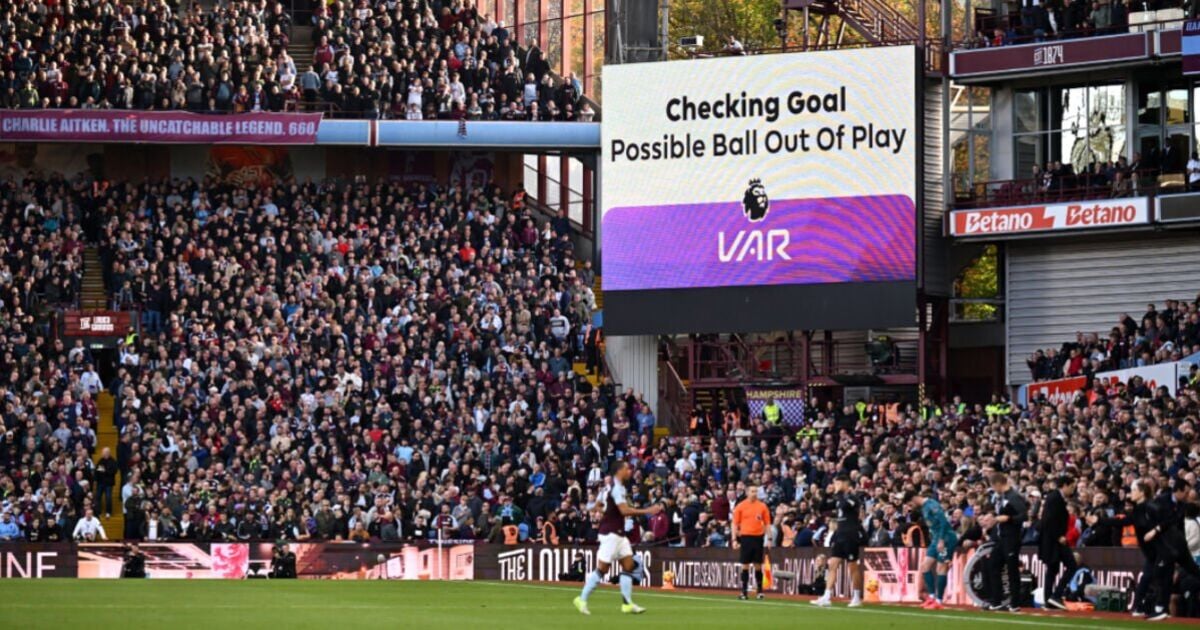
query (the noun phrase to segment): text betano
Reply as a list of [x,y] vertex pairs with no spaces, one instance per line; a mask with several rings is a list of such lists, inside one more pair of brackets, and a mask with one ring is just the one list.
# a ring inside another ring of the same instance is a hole
[[1009,208],[955,211],[952,216],[951,232],[952,236],[968,236],[1014,234],[1034,232],[1115,227],[1143,224],[1147,222],[1147,205],[1145,199],[1087,202]]

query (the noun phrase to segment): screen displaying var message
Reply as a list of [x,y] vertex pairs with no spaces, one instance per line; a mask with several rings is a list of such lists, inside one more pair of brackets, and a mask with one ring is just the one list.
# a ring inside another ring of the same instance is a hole
[[915,52],[910,46],[820,53],[739,57],[605,67],[604,79],[606,100],[603,127],[602,246],[604,291],[615,291],[841,283],[913,282],[916,270],[915,156],[919,146],[915,124]]

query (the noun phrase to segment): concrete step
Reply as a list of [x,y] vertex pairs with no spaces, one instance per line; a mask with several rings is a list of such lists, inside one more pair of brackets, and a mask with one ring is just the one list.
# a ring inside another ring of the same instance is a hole
[[599,387],[599,379],[597,374],[588,371],[586,363],[580,362],[575,362],[572,366],[573,371],[578,375],[582,376],[594,387]]

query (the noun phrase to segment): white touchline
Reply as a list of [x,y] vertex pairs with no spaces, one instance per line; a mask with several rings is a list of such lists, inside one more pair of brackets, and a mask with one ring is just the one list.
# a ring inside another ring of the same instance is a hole
[[[1015,619],[998,616],[993,618],[942,613],[924,613],[899,609],[894,606],[889,607],[835,608],[824,608],[814,607],[804,602],[789,603],[777,601],[756,601],[750,603],[729,599],[726,603],[731,606],[770,606],[792,608],[801,608],[818,612],[834,611],[855,614],[876,614],[912,617],[927,619],[957,620],[988,624],[992,623],[1013,625],[1092,630],[1105,630],[1118,626],[1102,625],[1070,624],[1051,621],[1046,616],[1036,621],[1032,619]],[[541,585],[490,581],[475,581],[471,583],[482,585],[560,591],[578,591],[579,589],[566,586]],[[707,602],[711,603],[724,601],[717,596],[696,596],[640,590],[635,595]]]

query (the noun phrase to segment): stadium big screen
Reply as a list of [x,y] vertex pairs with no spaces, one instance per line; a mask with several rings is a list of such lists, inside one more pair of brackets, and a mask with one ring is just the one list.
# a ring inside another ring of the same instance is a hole
[[718,58],[605,67],[601,237],[606,329],[612,334],[637,334],[800,329],[848,329],[911,325],[915,319],[916,250],[916,152],[921,148],[916,126],[916,53],[912,46],[797,54]]

